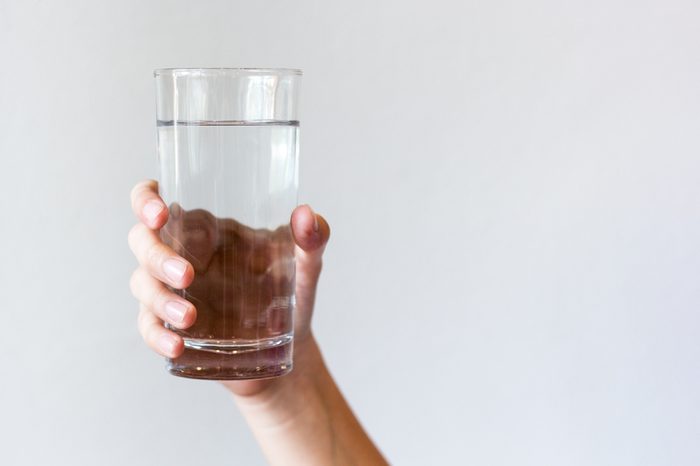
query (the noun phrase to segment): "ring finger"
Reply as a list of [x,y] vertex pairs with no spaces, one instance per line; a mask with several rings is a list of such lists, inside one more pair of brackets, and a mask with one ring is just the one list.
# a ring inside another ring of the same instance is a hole
[[131,291],[138,301],[145,305],[147,309],[151,310],[158,318],[171,324],[177,328],[183,329],[192,325],[196,318],[196,310],[193,304],[171,291],[161,282],[155,278],[143,267],[139,267],[133,272],[130,283]]

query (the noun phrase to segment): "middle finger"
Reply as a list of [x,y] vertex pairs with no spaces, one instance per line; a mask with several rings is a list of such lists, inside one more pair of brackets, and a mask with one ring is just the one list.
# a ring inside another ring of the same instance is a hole
[[143,304],[149,309],[153,311],[156,316],[178,328],[182,329],[190,327],[194,322],[196,318],[196,309],[191,303],[169,290],[164,284],[153,277],[142,267],[138,267],[132,275],[130,283],[131,290],[136,299]]
[[139,263],[148,270],[150,274],[162,281],[178,289],[183,289],[190,285],[194,277],[194,270],[191,264],[162,242],[158,233],[150,229],[142,223],[138,223],[130,230],[128,238],[129,244]]

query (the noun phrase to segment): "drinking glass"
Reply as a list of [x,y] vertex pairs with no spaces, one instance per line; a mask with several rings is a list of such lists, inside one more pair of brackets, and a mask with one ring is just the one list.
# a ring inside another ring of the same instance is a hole
[[194,281],[187,289],[174,291],[194,304],[198,313],[194,325],[184,331],[169,327],[184,338],[185,352],[177,359],[168,359],[168,369],[173,375],[204,379],[247,379],[280,376],[292,370],[293,322],[295,272],[294,243],[290,227],[290,215],[297,203],[299,130],[298,105],[301,71],[289,69],[206,68],[202,69],[161,69],[155,71],[160,194],[169,208],[169,220],[160,232],[162,240],[191,263],[195,271]]

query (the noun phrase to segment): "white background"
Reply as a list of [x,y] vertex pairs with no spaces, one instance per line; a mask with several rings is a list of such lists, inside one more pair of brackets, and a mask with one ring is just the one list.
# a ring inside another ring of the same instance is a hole
[[156,176],[153,68],[176,66],[297,66],[305,71],[302,94],[301,199],[326,216],[333,227],[314,326],[333,373],[367,429],[393,463],[403,465],[700,465],[699,171],[700,167],[700,5],[696,0],[458,1],[0,1],[0,210],[1,214],[0,463],[11,465],[122,465],[265,464],[262,455],[226,392],[215,383],[186,381],[166,374],[162,359],[148,351],[134,328],[137,306],[127,288],[134,263],[125,236],[133,221],[127,194],[137,180]]

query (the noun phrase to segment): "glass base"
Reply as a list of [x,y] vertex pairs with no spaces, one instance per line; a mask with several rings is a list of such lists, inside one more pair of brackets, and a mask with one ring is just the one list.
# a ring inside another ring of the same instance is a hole
[[292,361],[293,345],[292,335],[283,335],[262,340],[208,340],[185,338],[185,349],[183,354],[176,359],[168,359],[167,369],[171,374],[182,377],[199,379],[220,380],[239,380],[278,377],[289,373],[292,369]]

